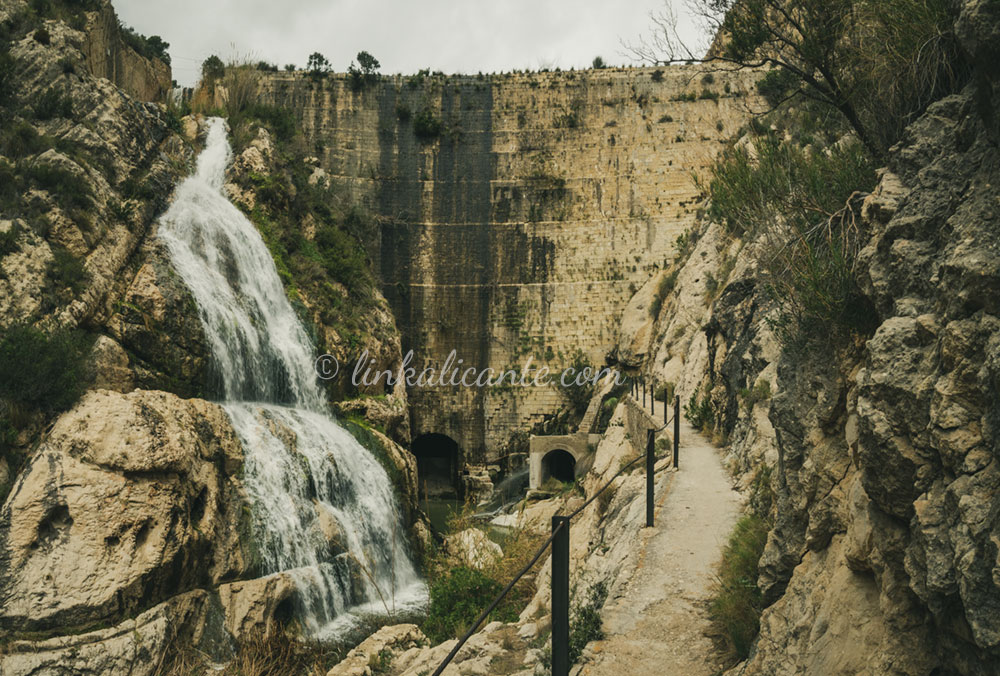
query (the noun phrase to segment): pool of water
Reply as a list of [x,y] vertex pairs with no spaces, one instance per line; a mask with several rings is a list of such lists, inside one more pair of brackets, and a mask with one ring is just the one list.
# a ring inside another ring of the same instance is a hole
[[429,498],[419,501],[428,517],[434,529],[442,533],[447,530],[449,520],[455,515],[461,513],[464,506],[464,502],[458,499],[452,498]]

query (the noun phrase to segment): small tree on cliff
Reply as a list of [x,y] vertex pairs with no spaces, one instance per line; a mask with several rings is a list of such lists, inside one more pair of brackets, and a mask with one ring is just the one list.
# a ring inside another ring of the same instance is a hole
[[314,52],[308,57],[307,66],[307,71],[312,79],[317,80],[324,78],[328,74],[331,69],[330,62],[325,56],[318,52]]
[[212,84],[225,76],[225,66],[221,58],[216,55],[211,55],[202,63],[202,80],[207,84]]
[[380,64],[376,58],[366,51],[362,51],[357,54],[357,65],[353,61],[349,66],[348,71],[350,78],[350,84],[353,91],[360,91],[378,81]]
[[654,65],[694,61],[719,63],[721,68],[774,68],[762,81],[761,91],[773,106],[798,98],[817,101],[839,111],[871,155],[880,159],[898,138],[906,124],[923,111],[927,104],[951,90],[965,77],[964,63],[953,32],[956,8],[949,0],[688,0],[688,7],[716,38],[706,57],[698,58],[695,49],[678,36],[676,15],[669,7],[650,16],[654,27],[649,35],[624,46],[637,59]]

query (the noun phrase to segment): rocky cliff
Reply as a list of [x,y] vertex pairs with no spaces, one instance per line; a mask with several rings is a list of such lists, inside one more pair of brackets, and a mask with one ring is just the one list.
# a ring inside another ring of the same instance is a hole
[[[645,356],[649,376],[675,384],[691,415],[705,415],[728,448],[733,471],[746,486],[757,476],[769,477],[776,498],[775,519],[759,569],[765,606],[760,634],[746,663],[735,674],[996,674],[999,661],[1000,559],[998,555],[998,387],[1000,256],[996,202],[999,165],[995,56],[997,12],[989,3],[967,2],[955,28],[976,71],[972,85],[931,105],[892,151],[876,190],[855,205],[861,242],[857,279],[863,302],[876,310],[875,330],[845,341],[794,342],[774,333],[776,309],[760,267],[768,241],[727,237],[719,225],[708,224],[677,276],[658,317],[643,313],[653,291],[637,294],[623,328],[619,350]],[[757,397],[753,391],[762,381],[770,386]]]
[[[169,69],[132,51],[118,31],[118,21],[108,3],[28,3],[12,0],[0,3],[0,483],[0,673],[154,673],[167,650],[179,642],[218,657],[231,656],[234,642],[287,617],[297,588],[284,573],[262,579],[243,479],[243,448],[222,408],[203,399],[213,393],[206,346],[194,301],[155,236],[157,220],[178,181],[189,172],[199,142],[197,122],[154,100],[169,86]],[[387,437],[358,428],[394,467],[404,496],[415,495],[413,461]]]
[[121,27],[110,2],[98,2],[96,10],[88,14],[84,31],[86,36],[81,48],[89,70],[96,77],[106,79],[139,101],[165,101],[172,86],[171,70],[169,64],[158,58],[146,58],[137,53],[123,38]]

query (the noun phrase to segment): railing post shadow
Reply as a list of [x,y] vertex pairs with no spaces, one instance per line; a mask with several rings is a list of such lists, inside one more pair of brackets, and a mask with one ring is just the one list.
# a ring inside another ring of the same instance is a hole
[[646,463],[646,527],[652,527],[654,519],[654,477],[655,455],[655,443],[654,445],[655,431],[650,428],[647,432]]
[[569,562],[570,540],[570,518],[563,516],[552,516],[552,530],[554,537],[552,544],[551,588],[552,618],[552,671],[552,676],[568,676],[569,672]]
[[675,395],[674,408],[674,424],[673,455],[673,465],[675,469],[679,467],[679,445],[680,423],[680,400],[679,395]]

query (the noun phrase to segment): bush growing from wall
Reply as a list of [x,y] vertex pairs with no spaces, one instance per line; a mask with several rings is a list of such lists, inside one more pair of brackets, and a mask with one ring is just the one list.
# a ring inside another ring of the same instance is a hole
[[424,107],[413,117],[413,129],[416,136],[422,140],[431,140],[440,136],[442,132],[443,126],[441,121],[430,108]]

